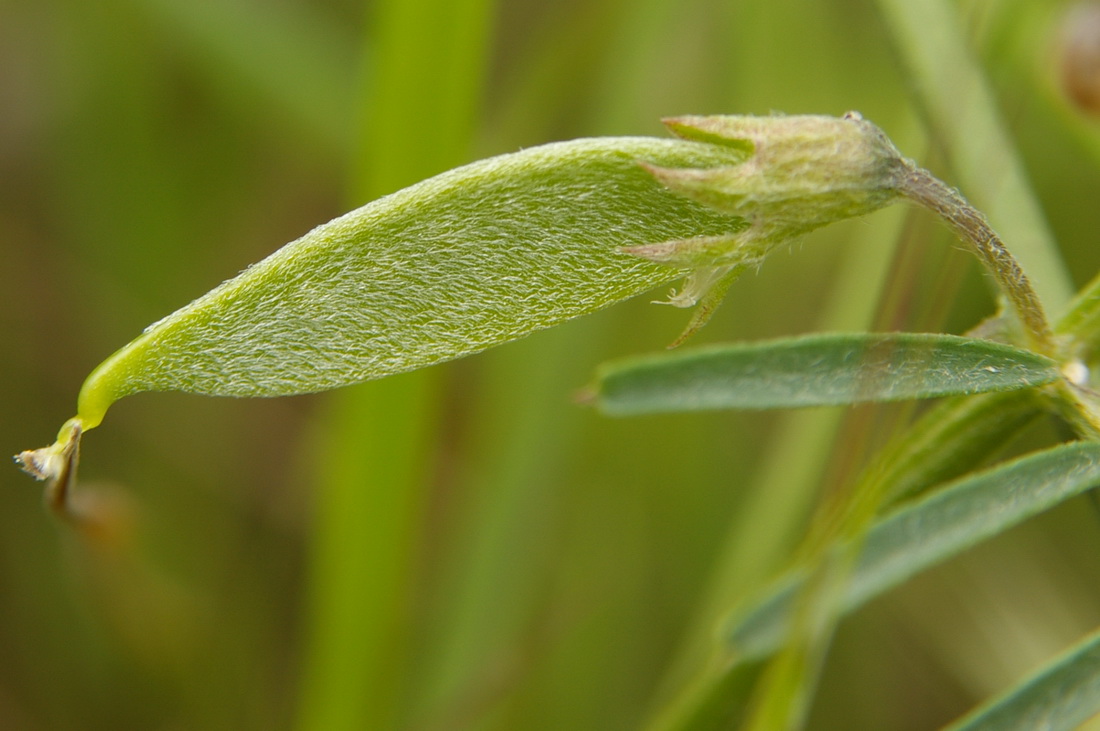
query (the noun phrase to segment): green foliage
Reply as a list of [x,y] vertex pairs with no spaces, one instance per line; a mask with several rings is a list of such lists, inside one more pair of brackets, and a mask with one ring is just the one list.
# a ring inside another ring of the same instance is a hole
[[638,414],[715,409],[773,409],[903,400],[1029,388],[1051,383],[1060,377],[1053,361],[1036,354],[989,341],[933,334],[827,334],[764,342],[685,350],[671,355],[643,357],[604,365],[599,372],[594,398],[602,412],[618,416]]
[[[365,23],[344,3],[259,5],[130,0],[13,11],[6,53],[50,56],[29,67],[40,86],[0,129],[4,179],[27,181],[0,196],[14,318],[4,361],[11,444],[51,420],[105,343],[122,342],[139,326],[335,212],[376,200],[313,231],[153,326],[94,371],[54,446],[22,455],[74,537],[72,571],[57,571],[56,533],[28,516],[27,490],[0,490],[4,615],[0,619],[0,727],[266,728],[840,728],[937,727],[965,713],[959,728],[1071,727],[1095,711],[1095,523],[1080,493],[1095,485],[1100,403],[1091,388],[1100,318],[1100,278],[1073,299],[1070,274],[1094,270],[1096,136],[1040,74],[1059,4],[1000,0],[977,9],[940,0],[847,5],[649,1],[514,6],[483,1],[376,1]],[[226,403],[199,399],[129,399],[92,443],[83,486],[73,489],[81,438],[121,396],[154,389],[243,396],[306,394],[482,352],[478,357],[308,399]],[[686,337],[731,299],[704,337],[739,343],[622,359],[667,342],[678,313],[624,300],[684,276],[670,303],[694,307]],[[687,109],[839,113],[856,107],[881,124],[905,151],[960,188],[990,219],[919,168],[859,116],[672,117],[666,123],[681,140],[592,135],[654,133],[658,117]],[[928,216],[893,208],[835,228],[905,197],[937,212],[994,281],[1002,308],[970,331],[991,307]],[[739,414],[715,410],[861,404],[947,396],[940,404]],[[607,420],[567,399],[603,360],[593,397],[604,412],[649,418]],[[133,508],[97,476],[117,476]],[[915,89],[919,122],[899,90]],[[802,331],[860,333],[770,338]]]

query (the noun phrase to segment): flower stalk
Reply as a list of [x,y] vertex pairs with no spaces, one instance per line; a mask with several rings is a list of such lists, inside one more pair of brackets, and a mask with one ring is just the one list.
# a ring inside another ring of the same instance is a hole
[[1037,352],[1049,356],[1054,354],[1054,338],[1041,302],[1024,271],[982,214],[973,207],[958,193],[924,169],[911,164],[909,171],[900,180],[900,191],[903,196],[938,215],[966,245],[993,277],[1006,300],[1022,326],[1029,346]]

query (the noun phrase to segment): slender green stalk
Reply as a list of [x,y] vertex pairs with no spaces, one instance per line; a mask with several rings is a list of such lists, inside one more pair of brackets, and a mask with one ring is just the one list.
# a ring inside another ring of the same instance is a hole
[[1018,262],[981,214],[955,191],[922,168],[913,167],[901,182],[903,193],[912,200],[934,212],[949,225],[979,259],[987,271],[994,277],[1024,329],[1028,344],[1039,353],[1050,355],[1054,353],[1053,336],[1039,297],[1032,287],[1029,279]]

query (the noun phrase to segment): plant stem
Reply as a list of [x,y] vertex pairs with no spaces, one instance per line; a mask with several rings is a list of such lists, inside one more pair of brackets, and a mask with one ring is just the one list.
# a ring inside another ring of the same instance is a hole
[[993,94],[981,68],[972,55],[958,9],[948,0],[875,0],[903,65],[905,80],[915,93],[915,99],[953,176],[1012,243],[1017,257],[1023,263],[1047,307],[1054,313],[1060,313],[1071,298],[1074,287],[1040,207]]
[[964,242],[993,276],[1024,329],[1029,346],[1043,355],[1054,355],[1053,336],[1041,302],[1024,271],[982,214],[972,206],[957,192],[922,168],[913,166],[900,182],[902,194],[940,216]]

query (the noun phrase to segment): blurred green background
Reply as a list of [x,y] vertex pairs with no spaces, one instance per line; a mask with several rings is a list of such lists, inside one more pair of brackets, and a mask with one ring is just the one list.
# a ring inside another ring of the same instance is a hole
[[[49,519],[36,485],[12,468],[0,472],[0,729],[607,729],[639,727],[675,693],[718,611],[783,565],[820,490],[843,482],[882,438],[857,427],[863,410],[605,420],[572,400],[603,359],[664,348],[685,324],[687,314],[641,299],[466,360],[328,395],[245,402],[164,393],[126,399],[86,441],[81,490],[113,516],[114,536],[90,543]],[[910,91],[915,87],[873,0],[461,0],[320,0],[0,0],[0,318],[1,445],[10,454],[51,441],[90,369],[146,326],[319,223],[386,192],[466,161],[559,139],[604,134],[663,134],[659,117],[687,113],[841,113],[854,108],[955,183]],[[1100,624],[1100,521],[1087,499],[1077,499],[878,600],[843,623],[811,716],[811,728],[924,729],[943,724]],[[699,343],[832,329],[965,330],[991,310],[990,296],[973,264],[928,217],[898,208],[816,233],[738,283]],[[1051,0],[969,0],[953,6],[1078,287],[1100,269],[1100,129],[1066,102],[1057,81],[1060,23],[1068,4]],[[1039,424],[1020,446],[1062,437],[1054,424]]]

